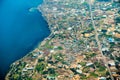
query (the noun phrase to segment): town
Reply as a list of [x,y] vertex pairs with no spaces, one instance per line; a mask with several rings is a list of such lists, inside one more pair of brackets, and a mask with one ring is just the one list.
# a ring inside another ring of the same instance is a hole
[[12,64],[11,67],[10,71],[6,77],[6,80],[120,80],[120,8],[117,6],[120,6],[120,5],[117,0],[116,1],[110,0],[44,0],[43,4],[39,6],[38,7],[39,11],[43,14],[43,16],[48,23],[49,27],[51,31],[51,35],[47,38],[34,50],[28,54],[28,55]]

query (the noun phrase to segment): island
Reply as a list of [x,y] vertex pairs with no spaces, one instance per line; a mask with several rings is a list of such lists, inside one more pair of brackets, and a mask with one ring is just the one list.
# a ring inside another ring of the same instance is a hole
[[120,13],[119,4],[117,0],[116,1],[110,0],[44,0],[43,4],[41,4],[38,8],[38,9],[42,14],[45,20],[48,22],[49,28],[51,30],[51,34],[40,43],[39,46],[29,53],[26,56],[12,64],[8,73],[6,77],[6,80],[120,80]]

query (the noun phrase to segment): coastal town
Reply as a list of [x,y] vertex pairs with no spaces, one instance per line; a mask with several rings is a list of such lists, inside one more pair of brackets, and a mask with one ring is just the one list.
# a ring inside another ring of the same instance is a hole
[[44,39],[39,45],[39,46],[32,51],[27,55],[21,59],[12,64],[9,72],[6,77],[6,80],[120,80],[120,8],[120,4],[118,0],[44,0],[43,4],[42,4],[38,6],[38,10],[43,14],[43,16],[48,23],[51,32],[50,36]]

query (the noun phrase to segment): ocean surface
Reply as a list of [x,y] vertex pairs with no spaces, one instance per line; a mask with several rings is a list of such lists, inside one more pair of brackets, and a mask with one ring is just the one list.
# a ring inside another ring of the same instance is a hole
[[50,34],[50,30],[49,30],[47,22],[45,21],[40,12],[36,9],[30,9],[36,7],[43,2],[41,1],[43,0],[0,0],[0,77],[4,77],[5,75],[8,71],[10,64],[26,55],[26,54],[32,50],[36,47],[37,47],[38,43],[40,42]]

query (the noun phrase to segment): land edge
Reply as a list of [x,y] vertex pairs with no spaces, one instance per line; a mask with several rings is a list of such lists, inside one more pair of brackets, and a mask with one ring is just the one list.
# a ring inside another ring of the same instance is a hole
[[47,22],[49,30],[50,30],[50,32],[49,36],[45,38],[40,42],[38,44],[36,48],[35,48],[31,51],[26,54],[26,55],[19,59],[13,62],[9,67],[10,68],[6,74],[5,76],[5,80],[9,80],[8,76],[9,76],[12,70],[13,69],[11,69],[14,64],[20,61],[21,61],[30,55],[31,53],[32,52],[40,46],[41,46],[41,44],[48,38],[52,38],[50,37],[53,33],[47,20],[43,14],[39,7],[40,6],[44,3],[44,0],[43,1],[43,3],[39,5],[38,6],[37,8],[39,12],[40,12],[43,18],[43,20],[44,18],[46,22]]

